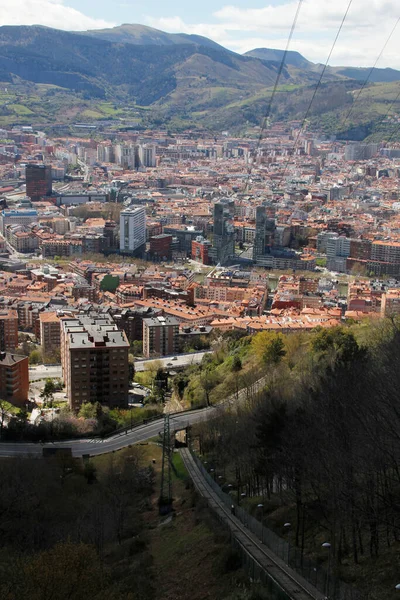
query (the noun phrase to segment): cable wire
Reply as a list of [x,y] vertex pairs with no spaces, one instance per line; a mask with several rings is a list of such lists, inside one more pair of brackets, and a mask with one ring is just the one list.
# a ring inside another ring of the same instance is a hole
[[[386,142],[386,143],[390,143],[395,136],[400,130],[400,124],[398,124],[398,126],[394,129],[392,133]],[[399,95],[400,97],[400,93],[399,91]]]
[[[400,132],[400,123],[398,123],[396,127],[393,130],[391,134],[385,144],[389,144],[393,138],[394,137]],[[362,186],[364,182],[365,181],[361,181],[354,188],[352,193],[355,194]],[[353,164],[352,167],[353,170],[360,166],[362,161],[366,159],[364,158],[363,158]],[[396,98],[393,102],[392,106],[394,103],[400,95],[400,91]],[[384,118],[386,118],[386,117],[388,113],[387,113]]]
[[[310,111],[314,101],[317,93],[321,85],[322,81],[324,75],[333,52],[343,27],[352,4],[354,0],[349,0],[347,7],[338,30],[326,61],[322,70],[320,76],[309,104],[304,117],[300,128],[295,140],[292,150],[293,154],[296,151],[298,142],[300,137],[302,133]],[[280,185],[286,173],[291,158],[290,155],[286,162],[283,173],[279,181],[279,185]]]
[[[263,134],[268,123],[274,98],[276,94],[280,79],[282,74],[289,48],[296,26],[303,0],[299,0],[294,18],[289,35],[286,46],[278,71],[274,86],[268,105],[266,113],[263,119],[256,147],[253,154],[254,158],[255,158],[259,149],[263,136]],[[248,169],[248,172],[244,188],[244,193],[247,190],[253,167],[253,162],[251,162]]]
[[[386,112],[380,120],[379,125],[385,122],[386,119],[389,115],[392,110],[393,106],[396,104],[400,97],[400,89],[399,91]],[[395,137],[400,130],[400,124],[397,124],[393,129],[388,139],[384,141],[388,144],[392,141],[393,137]],[[353,170],[360,166],[365,159],[365,155],[362,158],[357,160],[352,166]],[[360,183],[354,188],[353,193],[354,193],[361,187]],[[366,149],[365,147],[364,152],[365,153]]]
[[388,37],[385,42],[383,47],[374,63],[373,67],[371,68],[367,77],[363,83],[350,108],[343,122],[340,126],[343,129],[353,111],[355,105],[362,93],[366,86],[369,82],[373,72],[374,71],[388,44],[396,28],[400,21],[400,17],[399,16]]

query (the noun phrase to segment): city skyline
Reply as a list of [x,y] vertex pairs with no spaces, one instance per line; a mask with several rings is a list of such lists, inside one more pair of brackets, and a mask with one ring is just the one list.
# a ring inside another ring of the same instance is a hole
[[[28,25],[37,24],[62,29],[79,31],[117,26],[123,23],[138,23],[173,33],[186,33],[206,36],[235,52],[242,53],[258,47],[264,47],[284,49],[297,3],[285,0],[252,0],[251,5],[242,0],[229,4],[224,0],[213,2],[209,0],[197,5],[189,5],[180,0],[174,0],[166,6],[158,0],[150,1],[144,8],[136,2],[120,2],[111,5],[104,2],[69,0],[17,0],[11,5],[4,0],[0,0],[1,16],[0,25]],[[331,65],[366,67],[374,64],[398,18],[398,8],[394,1],[374,0],[365,12],[365,6],[360,0],[356,0],[351,6],[337,45],[330,61]],[[325,0],[303,0],[298,23],[290,48],[301,53],[311,61],[324,63],[347,5],[347,0],[340,0],[333,4]],[[400,68],[400,62],[396,48],[396,35],[393,35],[378,62],[377,67]]]

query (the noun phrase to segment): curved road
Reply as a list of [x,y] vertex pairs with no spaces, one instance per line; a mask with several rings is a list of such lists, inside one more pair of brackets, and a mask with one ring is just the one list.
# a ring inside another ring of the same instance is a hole
[[[28,443],[24,442],[16,443],[0,443],[0,457],[31,456],[39,457],[42,456],[43,447],[54,448],[71,448],[74,457],[80,457],[83,455],[88,455],[95,456],[119,450],[129,445],[141,442],[157,436],[159,432],[163,431],[163,417],[144,425],[138,426],[127,432],[127,434],[121,433],[103,440],[94,438],[42,444],[40,443]],[[170,416],[170,425],[171,429],[176,431],[184,429],[188,425],[194,424],[215,414],[216,408],[206,408],[181,414],[175,413]]]
[[[159,418],[144,425],[137,426],[126,433],[120,433],[103,440],[98,438],[74,440],[42,444],[38,443],[19,442],[15,443],[0,442],[0,457],[31,456],[42,457],[43,447],[54,448],[71,448],[73,457],[81,457],[85,455],[95,456],[118,450],[133,444],[141,442],[157,436],[159,432],[163,432],[163,417]],[[240,390],[219,404],[212,407],[179,413],[170,413],[170,424],[171,430],[181,430],[188,426],[210,418],[217,414],[218,409],[246,400],[249,396],[258,392],[265,384],[266,378],[264,377],[246,388]]]

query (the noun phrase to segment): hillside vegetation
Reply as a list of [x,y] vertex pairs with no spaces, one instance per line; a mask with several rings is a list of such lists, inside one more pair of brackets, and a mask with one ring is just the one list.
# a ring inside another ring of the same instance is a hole
[[[247,400],[227,410],[222,410],[215,419],[195,427],[194,433],[199,451],[225,483],[229,483],[235,500],[245,496],[244,505],[260,519],[259,502],[263,505],[264,523],[293,544],[318,563],[326,563],[328,558],[321,546],[327,540],[331,545],[332,567],[335,575],[358,588],[371,600],[388,600],[395,598],[400,544],[400,409],[398,392],[400,367],[400,321],[388,321],[285,336],[264,332],[250,338],[223,341],[223,347],[203,365],[202,371],[192,374],[183,392],[184,397],[195,399],[207,394],[211,403],[222,396],[222,385],[232,392],[237,376],[239,388],[248,383]],[[265,389],[255,395],[250,383],[256,374],[266,377]],[[291,524],[289,532],[284,527],[285,522]]]
[[[119,127],[160,127],[179,130],[195,127],[218,131],[229,129],[239,133],[259,125],[264,115],[278,73],[282,51],[261,48],[241,56],[206,38],[181,34],[171,34],[137,25],[123,25],[114,29],[75,33],[36,26],[0,27],[0,125],[7,126],[18,124],[49,125],[71,125],[77,122],[115,123]],[[309,115],[312,126],[330,135],[335,134],[344,139],[361,139],[383,136],[392,130],[400,109],[399,99],[391,106],[399,90],[400,72],[389,69],[350,69],[328,68]],[[289,52],[271,114],[272,122],[303,118],[312,97],[321,67],[312,63],[297,53]],[[369,75],[371,82],[358,98],[360,87]],[[347,117],[349,108],[355,104],[351,116]]]

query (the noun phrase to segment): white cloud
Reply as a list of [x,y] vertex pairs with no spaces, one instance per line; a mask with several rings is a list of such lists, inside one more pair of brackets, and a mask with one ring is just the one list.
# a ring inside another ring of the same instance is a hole
[[[267,5],[262,8],[241,8],[231,5],[225,6],[214,13],[210,23],[192,24],[185,23],[180,17],[156,18],[147,18],[148,24],[170,32],[182,32],[204,35],[233,50],[242,53],[257,47],[269,47],[284,49],[297,6],[297,0],[290,0],[280,5]],[[350,9],[330,62],[333,65],[372,66],[381,50],[400,14],[398,0],[368,0],[367,4],[362,0],[355,0]],[[324,64],[348,4],[348,0],[304,0],[290,49],[300,51],[307,59]],[[384,67],[400,68],[400,59],[398,51],[399,25],[377,66]]]
[[[244,9],[233,6],[226,6],[214,13],[215,17],[223,22],[225,26],[243,30],[261,31],[266,30],[286,30],[291,23],[296,11],[298,2],[291,1],[281,5],[269,5],[259,9],[248,8]],[[339,26],[348,5],[348,0],[304,0],[301,8],[297,26],[300,31],[314,32],[330,30]],[[347,16],[345,27],[361,29],[365,28],[372,29],[382,24],[386,26],[391,19],[395,20],[399,15],[398,3],[391,0],[369,0],[367,10],[364,2],[357,0],[352,4]]]
[[162,17],[160,18],[146,17],[146,24],[152,27],[172,33],[181,33],[201,35],[208,37],[214,41],[221,44],[229,42],[229,35],[222,25],[216,24],[201,24],[191,25],[184,22],[181,17],[176,16],[174,17]]
[[111,27],[116,24],[100,19],[95,19],[87,16],[75,9],[68,6],[64,5],[62,0],[0,0],[0,25],[42,25],[59,29],[81,31],[89,29]]

